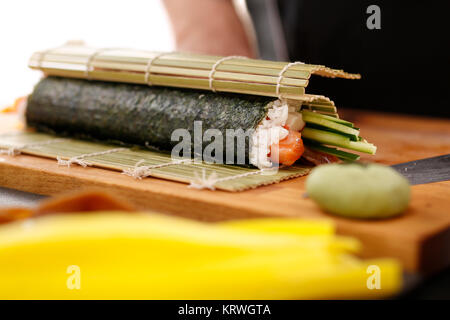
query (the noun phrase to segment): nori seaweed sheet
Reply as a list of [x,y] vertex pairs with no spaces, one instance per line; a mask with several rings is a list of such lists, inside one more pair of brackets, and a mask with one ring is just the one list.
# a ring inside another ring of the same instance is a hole
[[[270,103],[275,98],[245,95],[217,93],[186,89],[178,89],[106,82],[81,80],[55,77],[46,77],[38,83],[28,101],[26,113],[27,125],[43,132],[50,132],[75,137],[96,140],[117,141],[127,144],[152,146],[162,150],[170,151],[179,141],[171,141],[172,132],[179,128],[187,129],[191,135],[191,150],[194,151],[194,121],[202,121],[203,132],[210,128],[220,130],[224,138],[226,129],[246,129],[254,128],[266,117]],[[246,144],[246,162],[248,162],[249,143],[247,139]],[[203,148],[211,142],[203,142]],[[223,157],[225,158],[225,139]]]

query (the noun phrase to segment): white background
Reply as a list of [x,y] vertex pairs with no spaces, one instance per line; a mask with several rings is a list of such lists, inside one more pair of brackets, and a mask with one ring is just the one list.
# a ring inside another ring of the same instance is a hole
[[16,97],[28,94],[41,76],[40,72],[28,69],[27,62],[33,52],[58,46],[69,40],[84,40],[87,44],[98,47],[127,47],[139,49],[169,51],[174,49],[173,37],[164,8],[159,0],[128,0],[124,1],[108,0],[34,0],[0,0],[0,109],[13,102]]

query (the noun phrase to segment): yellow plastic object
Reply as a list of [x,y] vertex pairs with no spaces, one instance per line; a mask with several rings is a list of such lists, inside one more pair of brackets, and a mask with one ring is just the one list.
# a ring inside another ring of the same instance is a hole
[[282,218],[260,218],[256,219],[231,220],[219,223],[224,227],[231,229],[252,232],[283,235],[296,235],[303,243],[310,242],[317,243],[320,239],[320,243],[328,242],[331,250],[333,248],[351,252],[358,252],[361,248],[359,241],[352,238],[335,236],[336,229],[334,224],[331,220],[321,219],[315,219]]
[[220,224],[225,227],[236,228],[243,230],[256,231],[268,233],[303,235],[307,236],[312,235],[323,235],[332,236],[335,232],[335,227],[331,220],[327,220],[323,219],[319,220],[307,219],[297,219],[293,218],[289,219],[269,218],[259,218],[257,219],[233,220],[222,222]]
[[[331,235],[326,237],[282,233],[259,232],[227,227],[222,224],[208,224],[152,214],[138,214],[114,212],[105,212],[90,214],[73,214],[42,217],[27,221],[10,223],[0,226],[0,299],[270,299],[325,298],[361,298],[390,296],[400,288],[401,269],[394,260],[382,260],[363,262],[348,256],[346,246],[338,246],[338,250],[332,245],[341,241]],[[272,220],[275,224],[283,222]]]

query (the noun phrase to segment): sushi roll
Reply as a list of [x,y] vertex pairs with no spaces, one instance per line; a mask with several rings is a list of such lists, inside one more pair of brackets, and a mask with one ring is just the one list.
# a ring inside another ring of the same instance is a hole
[[[210,129],[218,130],[225,138],[228,130],[249,132],[245,140],[245,163],[241,163],[238,158],[237,144],[233,144],[233,158],[231,162],[227,154],[226,163],[247,164],[260,168],[268,168],[276,164],[291,165],[301,158],[304,150],[301,131],[305,125],[299,112],[300,105],[294,106],[276,98],[248,95],[209,92],[187,89],[179,89],[128,84],[52,77],[46,77],[38,83],[28,100],[26,112],[27,125],[40,131],[96,140],[117,141],[128,144],[154,147],[160,150],[171,151],[177,144],[172,135],[175,129],[184,129],[193,137],[190,148],[193,152],[193,157],[198,156],[196,145],[197,134],[195,124],[201,123],[202,150],[206,148],[210,141],[204,141],[203,134]],[[228,143],[223,143],[223,152],[216,152],[216,156],[230,151]]]

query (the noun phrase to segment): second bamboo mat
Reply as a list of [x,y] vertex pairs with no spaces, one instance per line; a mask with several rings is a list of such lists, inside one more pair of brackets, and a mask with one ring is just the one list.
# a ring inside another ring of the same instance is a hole
[[0,135],[0,153],[9,156],[18,156],[22,153],[40,157],[59,159],[58,163],[55,159],[55,166],[61,165],[72,166],[92,166],[120,172],[130,175],[130,179],[137,178],[136,184],[140,178],[154,177],[186,183],[195,188],[218,189],[229,191],[240,191],[274,183],[308,174],[311,167],[298,165],[277,170],[263,170],[232,165],[209,164],[204,162],[196,163],[189,159],[172,160],[170,154],[135,147],[131,148],[116,145],[65,138],[46,134],[36,133],[20,132]]

